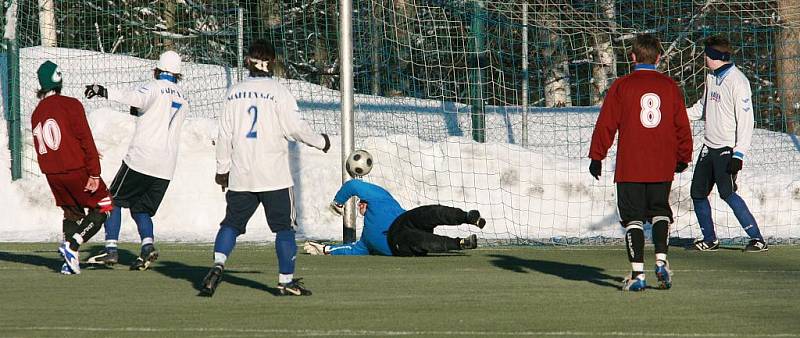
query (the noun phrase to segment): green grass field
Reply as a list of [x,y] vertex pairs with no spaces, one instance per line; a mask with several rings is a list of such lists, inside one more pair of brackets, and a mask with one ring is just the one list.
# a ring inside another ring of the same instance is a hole
[[[84,269],[79,276],[63,276],[56,272],[61,263],[54,244],[0,244],[0,337],[145,337],[184,336],[244,337],[263,336],[379,336],[402,335],[446,336],[517,336],[800,337],[800,246],[775,246],[766,254],[745,253],[732,249],[709,253],[688,252],[680,248],[671,247],[670,258],[675,278],[672,290],[651,289],[640,293],[619,292],[620,280],[630,270],[622,247],[504,247],[473,250],[464,255],[431,256],[422,258],[298,256],[298,275],[315,294],[309,297],[273,297],[277,274],[274,246],[240,244],[229,260],[225,278],[213,298],[198,297],[196,286],[208,270],[212,254],[211,245],[159,244],[161,257],[150,272],[129,271],[124,264],[111,269]],[[133,244],[121,246],[121,262],[129,265],[138,249]],[[82,250],[82,259],[102,249],[96,245]],[[652,266],[652,247],[647,247],[647,267]],[[655,276],[649,271],[648,282],[655,285]]]

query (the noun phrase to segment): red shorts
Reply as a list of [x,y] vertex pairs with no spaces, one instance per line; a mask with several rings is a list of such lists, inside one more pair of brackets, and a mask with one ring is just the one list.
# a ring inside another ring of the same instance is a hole
[[105,184],[101,177],[98,188],[94,193],[84,190],[89,177],[85,169],[78,169],[66,173],[54,174],[47,174],[46,178],[56,201],[56,206],[75,206],[83,208],[109,208],[111,204],[109,193]]

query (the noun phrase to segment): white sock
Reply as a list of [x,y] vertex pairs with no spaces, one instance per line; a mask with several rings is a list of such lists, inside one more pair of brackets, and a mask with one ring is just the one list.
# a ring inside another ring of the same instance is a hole
[[105,247],[110,248],[117,248],[117,240],[106,240],[106,242]]
[[[644,270],[644,263],[631,263],[632,269],[632,271],[637,272],[643,272]],[[640,274],[642,275],[639,275],[641,279],[644,279],[644,274]]]
[[656,265],[659,265],[660,260],[662,264],[667,261],[667,254],[665,253],[657,253],[655,254],[656,260]]
[[142,240],[141,245],[144,246],[150,244],[154,244],[154,239],[151,237],[147,237],[143,239]]
[[228,256],[223,253],[218,252],[214,252],[214,264],[216,265],[220,265],[224,266],[226,262]]
[[279,274],[279,283],[283,283],[283,284],[291,282],[293,278],[293,274]]

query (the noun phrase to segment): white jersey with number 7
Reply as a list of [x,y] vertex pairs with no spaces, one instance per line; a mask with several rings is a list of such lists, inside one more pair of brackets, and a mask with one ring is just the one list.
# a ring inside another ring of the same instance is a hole
[[175,170],[179,148],[181,128],[189,111],[188,101],[181,88],[177,84],[165,79],[151,81],[131,91],[108,90],[108,99],[135,107],[139,109],[134,135],[124,161],[131,169],[144,174],[163,179],[171,180]]

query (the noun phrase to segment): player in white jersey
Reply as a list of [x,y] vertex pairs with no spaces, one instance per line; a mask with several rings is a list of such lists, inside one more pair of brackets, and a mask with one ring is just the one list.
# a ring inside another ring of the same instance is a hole
[[706,85],[704,94],[695,105],[686,110],[690,120],[698,120],[705,116],[705,132],[704,143],[696,163],[691,188],[691,194],[696,215],[704,238],[695,242],[689,249],[704,251],[718,250],[719,245],[714,228],[708,196],[716,183],[720,197],[730,206],[739,222],[751,239],[744,250],[750,252],[763,252],[769,249],[752,214],[743,199],[736,193],[737,187],[736,181],[737,173],[742,169],[743,161],[750,147],[754,126],[754,114],[749,79],[730,61],[732,50],[730,42],[725,37],[715,36],[705,40],[705,56],[706,66],[712,71],[706,77]]
[[327,135],[315,133],[301,118],[297,102],[287,88],[271,76],[271,67],[275,59],[274,47],[263,40],[257,40],[250,46],[246,60],[250,77],[230,89],[226,95],[225,109],[219,119],[219,133],[216,145],[217,157],[217,169],[216,182],[222,186],[223,191],[228,188],[226,195],[227,209],[216,237],[214,248],[214,265],[202,282],[201,295],[212,296],[221,279],[225,264],[235,245],[237,236],[245,233],[248,221],[260,204],[264,207],[268,225],[276,237],[276,252],[278,259],[279,276],[278,291],[280,295],[310,295],[311,293],[294,275],[297,246],[295,240],[295,208],[292,188],[293,182],[289,166],[288,141],[298,141],[326,152],[330,149],[330,141]]
[[121,222],[121,208],[128,208],[137,226],[142,245],[140,255],[131,266],[131,270],[146,270],[159,256],[155,248],[152,218],[155,214],[173,176],[176,165],[180,141],[181,128],[189,111],[187,98],[183,91],[177,84],[181,77],[181,57],[173,51],[167,51],[162,54],[154,71],[154,79],[132,90],[120,90],[108,89],[99,85],[88,85],[85,92],[87,98],[98,96],[129,105],[132,115],[136,116],[135,132],[121,166],[114,179],[109,190],[112,196],[114,208],[105,224],[106,240],[106,248],[100,254],[89,259],[89,263],[113,265],[118,261],[117,245]]

